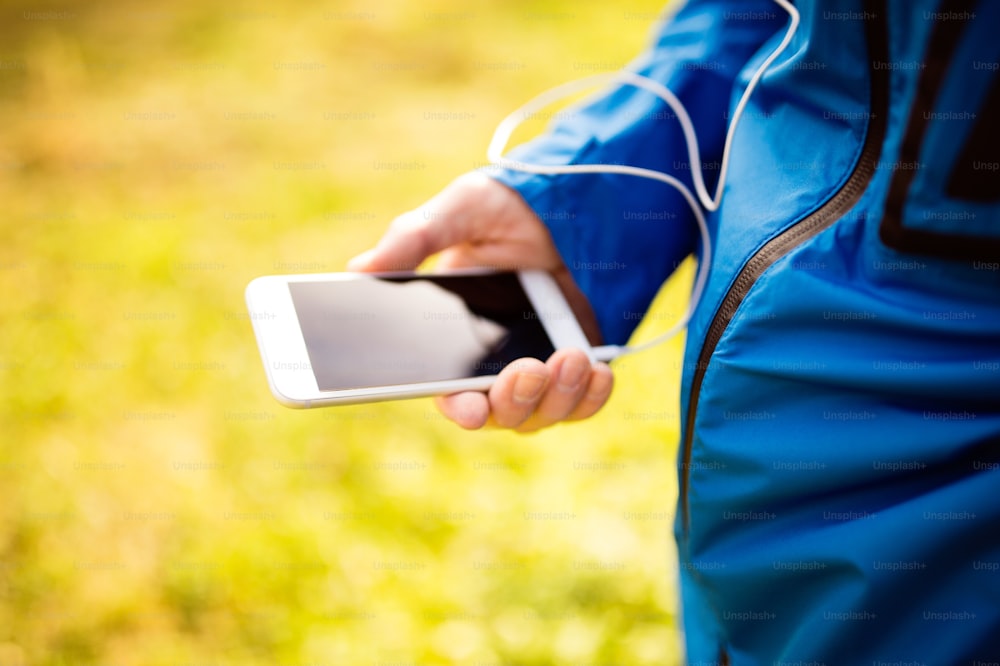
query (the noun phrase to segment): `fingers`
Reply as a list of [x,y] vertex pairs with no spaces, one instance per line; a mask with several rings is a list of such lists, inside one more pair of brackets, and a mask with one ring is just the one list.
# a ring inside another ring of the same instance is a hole
[[564,419],[572,413],[588,387],[591,369],[590,361],[583,353],[567,350],[555,354],[549,364],[553,379],[551,389],[543,395],[534,410],[532,420],[536,422],[553,423]]
[[437,398],[437,406],[446,417],[466,429],[477,429],[489,424],[522,432],[530,432],[559,422],[583,419],[593,415],[607,402],[613,388],[613,376],[609,367],[602,363],[592,364],[581,350],[566,349],[558,351],[545,363],[535,359],[522,359],[505,368],[498,377],[488,394],[465,392]]
[[612,392],[614,381],[612,370],[606,363],[598,363],[593,366],[590,380],[586,391],[574,409],[564,420],[571,421],[588,418],[598,412],[607,402]]
[[516,361],[502,371],[488,393],[491,423],[506,428],[517,428],[531,417],[544,396],[552,375],[552,369],[546,364],[536,359],[527,358]]
[[446,417],[465,429],[472,430],[482,428],[488,421],[490,410],[489,402],[486,394],[478,392],[463,392],[449,395],[436,397],[435,402],[439,410]]
[[[550,378],[545,388],[529,405],[521,403],[522,413],[528,412],[527,417],[512,425],[507,426],[522,432],[534,431],[562,421],[583,419],[593,415],[608,401],[613,385],[613,378],[610,368],[604,363],[592,364],[582,350],[566,349],[555,352],[546,364]],[[491,390],[490,400],[494,418],[506,408],[500,395],[495,399]]]

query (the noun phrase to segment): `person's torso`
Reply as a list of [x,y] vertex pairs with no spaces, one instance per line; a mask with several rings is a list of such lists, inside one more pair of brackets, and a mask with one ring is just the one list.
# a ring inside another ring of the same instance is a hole
[[[715,234],[711,278],[688,335],[677,527],[691,662],[771,663],[917,660],[929,664],[947,654],[949,664],[1000,656],[1000,643],[989,638],[1000,625],[1000,505],[990,493],[1000,481],[1000,141],[993,124],[1000,106],[1000,40],[991,34],[1000,23],[1000,2],[799,2],[803,23],[788,50],[773,64],[755,91],[735,138],[724,204],[712,220]],[[751,73],[777,43],[778,35],[746,69]]]

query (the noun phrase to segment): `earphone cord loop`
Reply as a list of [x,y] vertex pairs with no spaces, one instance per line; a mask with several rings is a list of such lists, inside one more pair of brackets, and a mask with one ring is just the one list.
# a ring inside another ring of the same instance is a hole
[[[707,192],[696,133],[689,114],[680,99],[662,83],[628,70],[610,74],[601,74],[562,84],[540,94],[503,119],[497,127],[487,150],[487,158],[492,165],[508,170],[544,175],[594,174],[598,173],[624,175],[654,180],[671,186],[681,194],[693,213],[698,226],[702,248],[698,271],[692,289],[689,306],[679,320],[666,331],[647,342],[629,346],[608,345],[594,350],[597,360],[608,360],[647,349],[667,341],[686,327],[700,302],[706,284],[712,256],[711,238],[704,212],[714,212],[719,208],[728,171],[730,151],[735,131],[752,94],[767,69],[789,45],[799,25],[800,17],[795,7],[787,0],[773,0],[788,13],[790,20],[782,41],[753,74],[735,109],[726,135],[715,193],[711,195]],[[514,131],[525,120],[535,116],[540,110],[564,98],[603,83],[609,82],[632,86],[648,91],[661,99],[671,108],[680,124],[687,150],[697,198],[685,184],[670,174],[634,166],[607,164],[581,164],[554,166],[532,164],[506,158],[502,155]]]

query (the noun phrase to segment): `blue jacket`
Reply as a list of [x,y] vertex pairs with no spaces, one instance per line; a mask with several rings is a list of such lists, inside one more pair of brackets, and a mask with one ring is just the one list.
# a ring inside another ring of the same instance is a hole
[[[802,22],[791,44],[760,80],[736,134],[721,208],[708,219],[714,244],[708,286],[688,330],[683,378],[677,537],[687,658],[690,664],[974,664],[1000,661],[1000,132],[1000,4],[994,0],[798,0]],[[550,228],[558,248],[595,308],[607,343],[624,343],[661,284],[697,245],[697,230],[681,197],[663,184],[622,176],[537,176],[502,171],[496,177],[518,190]],[[749,78],[782,37],[788,16],[767,0],[692,0],[664,25],[654,44],[631,68],[665,83],[688,107],[696,127],[711,191],[729,116]],[[663,101],[647,92],[623,85],[562,116],[545,135],[516,150],[519,160],[549,164],[624,163],[673,173],[690,184],[690,168],[680,128]]]

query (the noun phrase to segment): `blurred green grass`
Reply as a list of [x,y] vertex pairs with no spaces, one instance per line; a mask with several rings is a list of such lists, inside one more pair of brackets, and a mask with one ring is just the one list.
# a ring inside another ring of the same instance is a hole
[[[509,111],[549,85],[621,65],[642,48],[660,0],[628,4],[552,2],[378,2],[213,6],[189,1],[87,5],[0,4],[0,377],[0,665],[76,664],[667,664],[679,662],[672,524],[680,340],[619,363],[613,401],[595,419],[530,436],[462,431],[444,422],[427,400],[300,412],[282,409],[269,396],[241,296],[246,282],[263,273],[341,270],[349,257],[373,244],[392,216],[419,203],[458,173],[480,166],[494,125]],[[662,293],[636,337],[651,337],[683,308],[689,269]]]

